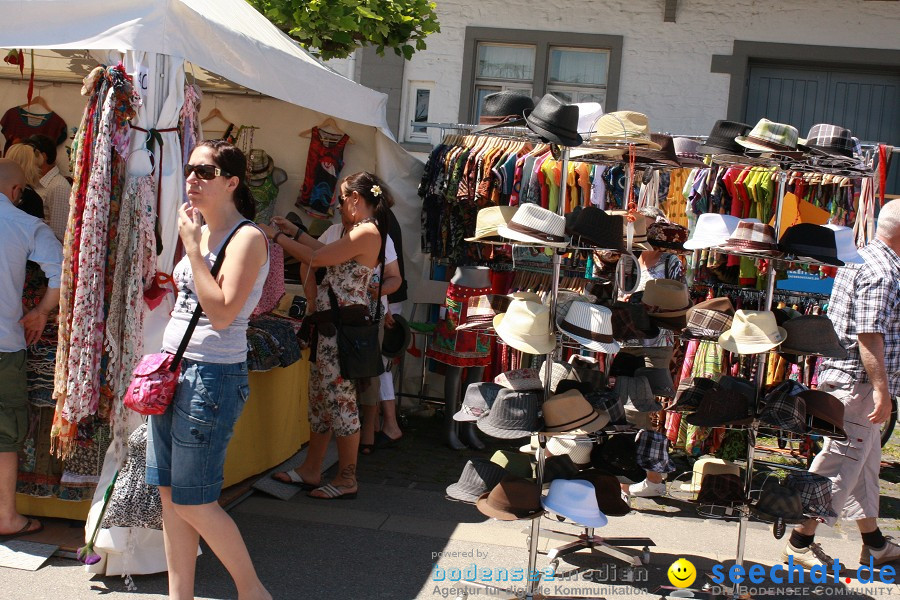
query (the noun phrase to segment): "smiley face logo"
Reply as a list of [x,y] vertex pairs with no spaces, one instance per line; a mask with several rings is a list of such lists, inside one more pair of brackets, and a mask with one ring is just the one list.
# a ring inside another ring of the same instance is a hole
[[672,563],[667,572],[668,578],[672,585],[678,588],[686,588],[693,584],[696,578],[696,569],[692,563],[686,559],[681,558]]

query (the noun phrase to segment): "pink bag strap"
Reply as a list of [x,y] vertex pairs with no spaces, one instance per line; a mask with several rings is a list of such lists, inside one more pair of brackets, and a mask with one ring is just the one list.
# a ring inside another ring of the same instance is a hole
[[[202,313],[202,307],[199,302],[199,295],[197,306],[193,314],[172,362],[168,369],[172,372],[176,372],[190,339]],[[211,269],[211,274],[215,279],[220,269],[224,258],[227,245],[240,228],[247,224],[253,224],[248,220],[244,220],[235,227],[222,244],[215,261]]]

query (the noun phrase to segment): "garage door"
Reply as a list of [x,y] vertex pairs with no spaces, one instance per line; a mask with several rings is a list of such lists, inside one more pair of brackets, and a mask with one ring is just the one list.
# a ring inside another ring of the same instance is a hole
[[[900,147],[900,74],[830,70],[793,66],[760,65],[751,65],[746,114],[746,122],[752,124],[764,117],[774,121],[792,124],[800,129],[800,136],[804,137],[811,126],[817,123],[830,123],[847,127],[862,141],[882,142]],[[895,153],[887,188],[888,193],[900,194],[900,157]]]

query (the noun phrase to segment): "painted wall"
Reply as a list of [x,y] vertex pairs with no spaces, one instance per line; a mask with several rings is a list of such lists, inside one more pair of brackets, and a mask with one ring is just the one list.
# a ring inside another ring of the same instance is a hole
[[[679,0],[676,23],[663,22],[664,0],[483,0],[479,1],[441,0],[436,4],[442,32],[427,38],[428,49],[418,53],[406,64],[404,81],[435,81],[431,99],[429,121],[457,122],[460,84],[463,71],[462,59],[466,26],[620,35],[624,37],[619,109],[634,109],[649,115],[652,130],[706,134],[715,120],[726,116],[730,76],[709,71],[712,55],[731,55],[734,40],[891,49],[900,49],[900,1],[794,0],[788,2],[772,0]],[[405,88],[401,123],[408,122]]]

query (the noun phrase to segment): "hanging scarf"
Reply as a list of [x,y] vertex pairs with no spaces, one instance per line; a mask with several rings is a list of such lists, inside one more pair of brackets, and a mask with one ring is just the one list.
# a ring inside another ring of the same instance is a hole
[[127,121],[133,117],[139,100],[121,64],[115,67],[94,69],[85,80],[82,93],[90,97],[74,146],[76,151],[75,179],[66,236],[60,307],[60,329],[54,387],[57,408],[51,433],[52,449],[62,459],[70,455],[78,424],[86,416],[97,415],[108,419],[112,397],[105,370],[109,361],[103,354],[106,321],[115,275],[118,231],[119,201],[125,168],[124,155],[128,139]]

